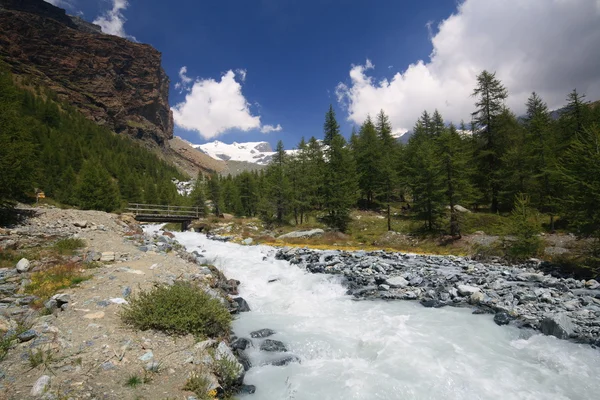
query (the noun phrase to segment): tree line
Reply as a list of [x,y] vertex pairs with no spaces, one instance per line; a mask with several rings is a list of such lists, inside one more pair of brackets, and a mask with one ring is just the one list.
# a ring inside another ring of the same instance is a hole
[[347,142],[342,134],[331,105],[326,114],[322,139],[301,140],[293,154],[287,154],[280,140],[271,164],[264,171],[225,177],[199,178],[195,187],[195,195],[212,201],[214,211],[261,218],[268,224],[303,223],[310,216],[316,216],[333,228],[346,230],[352,208],[383,210],[387,215],[388,230],[394,227],[389,204],[401,204],[414,218],[423,221],[423,230],[461,236],[460,206],[493,213],[505,213],[525,207],[550,216],[549,231],[564,227],[583,236],[600,236],[600,106],[586,102],[585,96],[574,90],[568,94],[564,108],[553,113],[535,91],[527,100],[525,116],[517,116],[505,105],[509,93],[494,73],[484,71],[477,76],[477,84],[473,92],[474,108],[470,123],[449,124],[438,111],[424,111],[414,126],[413,134],[407,144],[401,144],[392,136],[393,129],[386,114],[382,111],[373,118],[369,116]]
[[17,201],[31,202],[35,195],[35,188],[61,203],[87,209],[110,211],[118,210],[129,202],[140,202],[170,204],[185,201],[178,194],[172,179],[186,179],[177,169],[159,158],[156,154],[125,136],[116,134],[88,120],[73,108],[56,100],[55,94],[43,88],[24,88],[15,84],[15,79],[5,64],[0,64],[0,207],[8,206]]

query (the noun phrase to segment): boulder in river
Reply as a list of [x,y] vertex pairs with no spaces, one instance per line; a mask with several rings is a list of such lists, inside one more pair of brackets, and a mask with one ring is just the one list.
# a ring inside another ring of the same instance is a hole
[[509,324],[509,323],[512,319],[512,318],[508,313],[504,312],[499,312],[495,314],[494,318],[494,322],[498,325],[500,326]]
[[237,312],[247,312],[251,311],[249,306],[247,302],[243,298],[239,297],[235,298],[232,299],[238,304]]
[[273,352],[287,352],[287,349],[284,343],[277,340],[267,339],[260,345],[260,350],[264,351]]
[[266,363],[271,365],[278,366],[284,366],[289,364],[293,362],[301,363],[301,361],[299,357],[294,355],[287,355],[287,356],[267,362],[269,363]]
[[403,288],[407,286],[408,286],[408,281],[404,278],[400,276],[395,276],[397,277],[388,278],[386,281],[389,286],[393,288]]
[[245,338],[237,338],[236,340],[231,343],[231,348],[234,350],[246,350],[246,348],[252,344],[250,340]]
[[558,314],[554,315],[548,316],[541,321],[540,330],[546,335],[551,335],[556,337],[560,339],[568,339],[574,332],[574,326],[571,320],[567,315],[563,314]]
[[263,338],[268,337],[276,333],[276,332],[270,329],[266,328],[251,332],[250,335],[253,338]]
[[458,285],[457,287],[458,293],[462,296],[470,296],[475,293],[480,292],[480,288],[472,286],[466,285]]

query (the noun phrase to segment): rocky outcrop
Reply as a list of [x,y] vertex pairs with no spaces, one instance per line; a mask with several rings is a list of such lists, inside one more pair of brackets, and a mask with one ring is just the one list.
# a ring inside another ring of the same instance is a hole
[[67,102],[83,113],[86,117],[119,133],[125,133],[153,144],[164,145],[173,135],[173,120],[168,101],[169,80],[161,66],[161,53],[149,45],[132,42],[126,39],[101,33],[98,27],[75,17],[68,16],[65,11],[41,0],[0,0],[0,58],[7,63],[15,75],[28,77],[24,81],[46,87],[56,93],[59,100]]

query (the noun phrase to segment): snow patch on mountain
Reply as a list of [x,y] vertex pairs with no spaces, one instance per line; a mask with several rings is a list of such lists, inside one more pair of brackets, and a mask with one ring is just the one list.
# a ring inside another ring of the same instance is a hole
[[[256,142],[236,143],[228,144],[217,140],[215,141],[199,145],[190,143],[191,146],[217,160],[250,162],[261,165],[267,165],[271,160],[275,153],[268,142]],[[289,154],[294,154],[297,150],[285,150]]]

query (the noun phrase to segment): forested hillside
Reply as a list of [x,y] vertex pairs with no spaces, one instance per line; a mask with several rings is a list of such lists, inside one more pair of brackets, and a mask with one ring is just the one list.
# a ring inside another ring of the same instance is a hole
[[[425,111],[414,126],[414,134],[406,145],[400,144],[391,136],[392,128],[384,111],[367,119],[357,132],[353,131],[348,144],[341,134],[332,108],[327,112],[322,142],[313,137],[300,142],[296,156],[286,155],[281,141],[272,163],[262,174],[243,174],[235,178],[213,179],[206,188],[207,195],[217,206],[214,211],[261,217],[268,224],[301,223],[314,216],[332,227],[345,230],[352,207],[388,211],[388,230],[394,229],[390,203],[415,220],[422,221],[419,231],[461,237],[460,205],[476,212],[509,215],[516,224],[515,233],[523,236],[522,243],[536,245],[534,237],[544,229],[549,233],[559,229],[587,237],[600,238],[600,106],[586,102],[585,96],[574,90],[566,95],[566,104],[558,118],[553,118],[546,104],[536,93],[532,93],[526,105],[526,115],[520,119],[504,105],[509,93],[495,75],[484,70],[477,78],[477,86],[473,92],[473,113],[468,125],[461,121],[458,125],[450,124],[437,110]],[[201,193],[204,186],[201,181],[195,193]]]
[[88,120],[73,108],[56,101],[53,93],[40,87],[24,89],[16,85],[13,77],[5,65],[0,65],[0,205],[6,205],[15,200],[34,201],[35,189],[43,191],[45,195],[64,204],[90,209],[112,211],[120,208],[128,202],[172,203],[177,201],[177,190],[171,178],[184,179],[176,168],[162,161],[153,153],[124,135],[118,135]]

